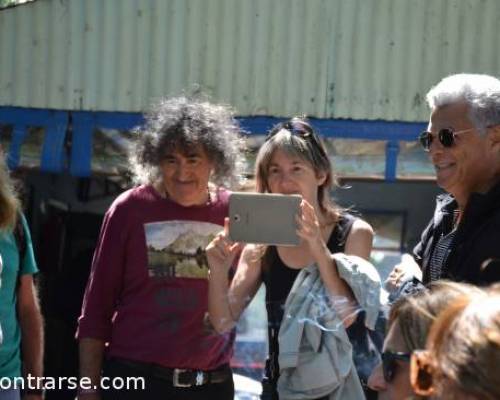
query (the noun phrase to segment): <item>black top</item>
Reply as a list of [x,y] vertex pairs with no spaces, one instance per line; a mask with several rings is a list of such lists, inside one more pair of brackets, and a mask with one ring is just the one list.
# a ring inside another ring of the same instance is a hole
[[[284,264],[279,255],[275,246],[269,246],[263,258],[262,265],[262,279],[266,288],[266,305],[268,320],[269,359],[266,365],[266,375],[273,380],[277,378],[275,372],[279,372],[278,361],[278,356],[279,352],[278,343],[278,334],[284,311],[284,305],[295,280],[301,269],[294,269],[289,267]],[[331,253],[344,252],[345,243],[355,218],[351,215],[347,213],[342,213],[329,238],[327,246]]]
[[[447,249],[440,263],[439,278],[466,282],[478,285],[482,285],[500,281],[500,183],[498,183],[486,194],[473,193],[470,197],[459,224],[449,242],[445,244]],[[423,283],[429,283],[437,277],[432,268],[432,260],[434,255],[439,249],[438,244],[443,237],[448,235],[453,228],[453,214],[458,208],[456,201],[451,195],[440,195],[437,199],[436,209],[433,218],[423,233],[420,243],[414,248],[414,258],[423,270]]]

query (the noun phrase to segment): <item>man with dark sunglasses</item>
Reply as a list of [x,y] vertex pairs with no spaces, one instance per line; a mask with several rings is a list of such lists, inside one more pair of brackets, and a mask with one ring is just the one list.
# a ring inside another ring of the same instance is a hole
[[[500,281],[500,265],[490,260],[500,259],[500,80],[488,75],[470,74],[457,74],[445,78],[428,92],[427,99],[431,112],[428,129],[419,136],[419,140],[435,168],[437,184],[448,193],[437,197],[437,206],[431,221],[423,233],[420,242],[414,249],[414,258],[422,270],[424,283],[446,278],[450,280],[481,284]],[[404,265],[399,265],[389,276],[389,284],[397,287],[402,276],[407,275]]]

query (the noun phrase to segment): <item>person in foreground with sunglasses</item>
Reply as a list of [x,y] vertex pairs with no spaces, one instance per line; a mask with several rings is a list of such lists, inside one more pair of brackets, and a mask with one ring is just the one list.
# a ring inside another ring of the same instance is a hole
[[411,383],[415,392],[419,395],[446,400],[500,400],[500,386],[498,370],[500,363],[500,291],[498,287],[480,293],[470,292],[452,302],[448,308],[444,310],[432,325],[427,342],[427,350],[413,352],[411,360]]
[[433,322],[443,309],[460,297],[469,293],[480,293],[479,289],[471,285],[447,281],[439,281],[431,284],[428,290],[421,284],[415,285],[413,290],[410,294],[400,297],[391,307],[382,357],[382,362],[373,372],[368,381],[369,387],[379,392],[378,400],[402,400],[416,397],[410,381],[410,360],[413,350],[424,348],[428,334]]
[[[419,140],[435,168],[437,184],[448,193],[438,196],[433,218],[423,233],[420,242],[414,249],[414,259],[423,272],[423,282],[427,283],[442,278],[482,285],[500,281],[500,269],[496,263],[488,264],[488,260],[500,257],[500,248],[498,238],[500,234],[500,80],[492,76],[475,74],[457,74],[445,78],[429,91],[426,98],[431,110],[428,130],[420,135]],[[388,287],[396,287],[401,284],[411,267],[409,263],[397,266],[389,276]]]
[[[327,384],[327,393],[316,391],[306,398],[327,399],[363,399],[363,391],[353,363],[351,349],[344,327],[348,327],[356,319],[352,309],[356,304],[350,288],[340,276],[338,266],[331,254],[340,252],[368,259],[371,251],[373,235],[372,229],[366,222],[352,216],[331,202],[330,195],[334,182],[330,160],[322,143],[310,125],[302,119],[295,118],[273,128],[258,153],[256,161],[256,183],[258,192],[266,193],[298,194],[302,196],[301,215],[297,217],[298,235],[301,240],[298,246],[279,246],[247,245],[242,252],[234,279],[229,286],[227,272],[238,252],[238,243],[232,243],[225,232],[221,232],[206,249],[210,267],[209,288],[209,313],[211,322],[217,331],[224,332],[232,328],[263,282],[266,287],[266,305],[268,318],[269,352],[264,381],[262,399],[273,400],[288,398],[281,390],[296,390],[305,383],[299,378],[290,385],[282,385],[278,378],[284,376],[278,364],[279,352],[279,338],[281,325],[293,323],[289,314],[284,315],[285,303],[300,272],[311,266],[317,266],[314,272],[317,281],[318,272],[334,307],[325,306],[325,313],[334,308],[338,319],[338,327],[325,340],[338,340],[337,368],[323,365],[315,369],[315,376],[301,377],[313,388],[325,376],[327,381],[335,380],[333,390]],[[303,361],[302,354],[293,354]],[[302,325],[297,321],[294,326],[298,328]],[[305,331],[309,324],[302,323]],[[292,398],[301,398],[299,394]]]

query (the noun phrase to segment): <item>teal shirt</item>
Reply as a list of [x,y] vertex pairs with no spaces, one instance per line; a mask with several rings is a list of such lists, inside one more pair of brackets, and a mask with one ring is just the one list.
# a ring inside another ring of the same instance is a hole
[[21,260],[16,242],[12,231],[0,231],[0,252],[3,262],[3,268],[1,272],[0,303],[0,323],[3,334],[3,340],[0,346],[0,377],[16,377],[21,376],[20,344],[21,338],[20,328],[16,313],[17,297],[16,287],[17,289],[18,276],[26,274],[33,274],[38,272],[35,260],[31,238],[25,218],[21,216],[26,242],[26,251],[22,260]]

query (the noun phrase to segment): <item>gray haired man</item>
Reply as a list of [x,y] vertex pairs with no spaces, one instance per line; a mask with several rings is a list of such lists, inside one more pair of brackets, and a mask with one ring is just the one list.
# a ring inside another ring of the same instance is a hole
[[[414,259],[422,270],[424,284],[439,279],[462,281],[480,285],[500,281],[500,192],[500,80],[492,76],[476,74],[457,74],[446,77],[428,92],[427,101],[432,111],[427,130],[420,135],[419,140],[435,168],[437,184],[448,193],[437,197],[437,205],[432,219],[422,235],[420,243],[414,249]],[[388,277],[389,286],[399,286],[411,267],[407,264],[399,264]]]

